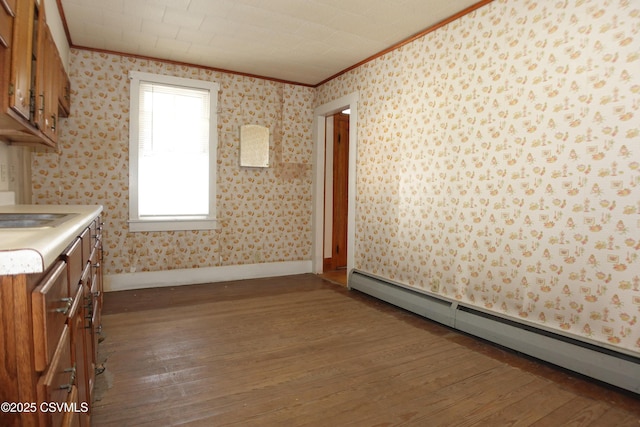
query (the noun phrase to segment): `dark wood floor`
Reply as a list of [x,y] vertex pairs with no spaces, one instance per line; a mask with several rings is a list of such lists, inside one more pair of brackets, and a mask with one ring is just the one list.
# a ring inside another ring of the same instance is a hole
[[346,269],[338,269],[340,270],[327,271],[320,275],[321,278],[333,283],[341,285],[346,287],[348,284],[348,277]]
[[103,320],[105,339],[100,346],[100,355],[106,359],[107,370],[97,380],[93,426],[247,425],[264,426],[338,426],[351,425],[374,426],[406,425],[429,426],[514,425],[640,426],[640,400],[638,396],[616,390],[518,355],[454,331],[312,275],[180,287],[106,293]]

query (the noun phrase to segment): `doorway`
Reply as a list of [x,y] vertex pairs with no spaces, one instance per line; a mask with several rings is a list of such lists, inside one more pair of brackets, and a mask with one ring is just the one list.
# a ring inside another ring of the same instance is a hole
[[325,228],[324,239],[325,254],[323,269],[325,273],[333,271],[341,271],[346,275],[347,264],[348,200],[349,152],[349,115],[343,112],[339,112],[326,119],[325,183]]
[[359,93],[355,92],[315,108],[314,114],[314,124],[313,128],[314,146],[314,167],[313,214],[312,222],[313,236],[312,271],[317,274],[322,274],[324,270],[325,246],[325,217],[330,214],[325,210],[325,190],[334,191],[326,187],[325,176],[325,161],[334,156],[326,157],[327,148],[326,143],[327,137],[326,121],[336,114],[346,109],[350,110],[348,117],[348,131],[349,139],[347,184],[346,196],[347,200],[346,243],[346,268],[343,275],[348,275],[354,266],[355,219],[356,209],[356,161],[358,106]]

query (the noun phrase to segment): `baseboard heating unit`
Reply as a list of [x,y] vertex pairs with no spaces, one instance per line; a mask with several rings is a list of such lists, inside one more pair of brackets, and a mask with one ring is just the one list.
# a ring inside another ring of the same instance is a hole
[[620,351],[557,333],[550,330],[497,315],[468,305],[416,290],[403,285],[356,270],[352,270],[348,279],[349,288],[362,292],[434,321],[533,357],[629,391],[640,394],[640,358]]

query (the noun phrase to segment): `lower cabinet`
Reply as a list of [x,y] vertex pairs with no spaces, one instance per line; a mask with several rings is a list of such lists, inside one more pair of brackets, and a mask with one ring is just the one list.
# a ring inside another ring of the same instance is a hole
[[98,359],[98,344],[101,330],[100,317],[102,306],[102,245],[100,219],[99,217],[66,248],[54,264],[45,273],[30,275],[0,276],[0,346],[3,350],[0,354],[0,402],[9,402],[12,406],[4,407],[0,414],[0,426],[91,426],[91,406]]
[[[74,387],[75,397],[71,400],[77,403],[80,407],[81,412],[77,413],[77,425],[87,426],[90,425],[90,414],[88,410],[90,407],[88,404],[91,400],[89,384],[89,376],[93,373],[92,366],[89,362],[85,344],[88,341],[85,317],[84,296],[84,285],[77,286],[72,309],[69,315],[69,323],[71,338],[71,359],[76,375]],[[83,403],[88,411],[82,412]]]
[[75,385],[77,369],[72,360],[71,353],[70,333],[67,325],[65,325],[56,350],[50,364],[39,380],[37,389],[39,412],[41,420],[41,425],[52,426],[60,426],[67,410],[64,405],[70,399],[69,393]]

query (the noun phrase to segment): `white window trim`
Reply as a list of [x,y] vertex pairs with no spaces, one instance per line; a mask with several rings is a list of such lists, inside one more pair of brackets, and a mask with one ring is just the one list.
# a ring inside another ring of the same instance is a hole
[[[219,89],[219,83],[134,71],[130,71],[129,75],[130,83],[129,158],[129,232],[166,231],[197,230],[208,230],[217,228],[216,210],[216,181],[218,137],[217,126],[217,96]],[[138,208],[138,170],[139,98],[139,89],[140,81],[203,89],[210,91],[209,149],[209,216],[164,216],[140,218]]]

